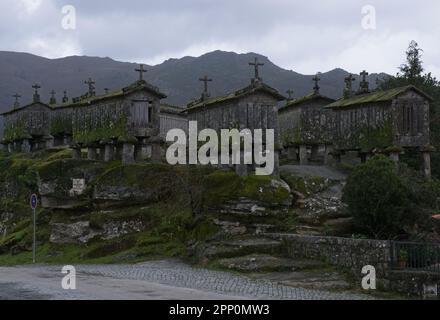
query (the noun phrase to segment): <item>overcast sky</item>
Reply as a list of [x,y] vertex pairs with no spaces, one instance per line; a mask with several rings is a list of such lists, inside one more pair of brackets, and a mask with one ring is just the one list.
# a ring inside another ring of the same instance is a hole
[[[107,56],[117,60],[153,64],[160,63],[169,58],[179,58],[187,55],[198,56],[217,49],[241,53],[256,52],[267,56],[275,63],[284,68],[307,74],[326,71],[339,67],[357,73],[362,70],[395,74],[399,65],[404,61],[404,52],[410,40],[415,39],[424,50],[425,68],[440,78],[440,1],[436,0],[368,0],[364,1],[354,0],[192,0],[69,0],[0,0],[0,50],[27,52],[51,58],[63,57],[70,55]],[[61,12],[65,5],[72,5],[76,10],[76,30],[64,29],[62,23],[68,15]],[[375,8],[376,24],[374,29],[373,18],[371,8]],[[365,23],[371,28],[364,29]]]

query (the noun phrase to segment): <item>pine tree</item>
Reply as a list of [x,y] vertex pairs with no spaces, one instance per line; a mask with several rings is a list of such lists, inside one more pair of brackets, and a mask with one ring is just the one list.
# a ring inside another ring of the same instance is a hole
[[401,65],[399,68],[402,74],[401,77],[408,79],[409,81],[413,81],[415,82],[423,76],[422,74],[424,70],[422,63],[423,63],[421,59],[423,50],[418,47],[418,43],[414,40],[410,42],[410,43],[408,48],[406,52],[406,63]]

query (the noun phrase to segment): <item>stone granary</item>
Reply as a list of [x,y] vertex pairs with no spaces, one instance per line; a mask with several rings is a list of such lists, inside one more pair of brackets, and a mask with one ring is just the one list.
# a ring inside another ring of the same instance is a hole
[[[286,104],[279,109],[279,120],[281,131],[281,140],[287,151],[288,158],[291,160],[299,158],[301,164],[306,164],[308,155],[307,150],[311,148],[311,159],[316,160],[318,154],[319,148],[328,148],[332,143],[332,138],[330,132],[323,129],[326,127],[321,124],[326,121],[323,111],[323,107],[335,101],[335,100],[321,94],[319,84],[320,79],[317,74],[313,79],[315,85],[311,94],[297,99],[292,99],[291,95],[292,91],[288,90],[289,98]],[[323,161],[328,162],[328,158]]]
[[432,98],[414,86],[406,86],[389,90],[365,93],[344,98],[326,106],[325,109],[330,111],[331,117],[328,127],[333,133],[333,142],[334,154],[337,159],[347,151],[358,151],[363,161],[374,152],[387,152],[393,160],[398,161],[400,153],[417,151],[422,154],[424,172],[428,177],[431,171],[430,160],[430,131],[429,108]]
[[353,93],[352,86],[353,79],[352,74],[345,79],[346,84],[342,98],[333,102],[328,98],[317,95],[319,87],[315,84],[314,94],[310,96],[291,101],[280,109],[280,125],[283,144],[287,149],[291,158],[297,156],[301,164],[308,164],[307,146],[312,146],[312,161],[318,150],[317,146],[323,146],[324,154],[324,161],[328,163],[332,156],[333,160],[340,161],[342,156],[348,152],[357,152],[363,162],[372,154],[380,152],[389,154],[392,159],[398,162],[400,153],[407,152],[419,152],[422,156],[424,173],[430,176],[430,154],[431,150],[429,128],[429,104],[433,99],[414,86],[408,86],[382,91],[370,92],[365,71],[361,73],[362,79],[358,91]]
[[167,97],[159,89],[147,83],[143,78],[144,69],[142,65],[137,71],[140,75],[138,81],[120,90],[96,96],[94,80],[85,81],[88,86],[88,92],[82,96],[69,101],[65,92],[62,102],[58,105],[52,91],[52,97],[49,105],[41,102],[38,92],[40,85],[33,86],[35,90],[34,98],[31,104],[21,107],[16,103],[14,109],[3,114],[5,121],[5,131],[3,143],[9,152],[18,151],[29,152],[54,146],[65,145],[71,145],[74,150],[74,157],[81,158],[81,148],[88,147],[88,159],[93,160],[99,157],[103,160],[109,161],[117,157],[121,158],[126,164],[141,158],[149,151],[153,161],[160,161],[162,154],[162,141],[160,129],[160,122],[166,124],[167,119],[180,122],[180,126],[186,127],[182,122],[186,123],[185,119],[170,107],[164,107],[163,119],[161,119],[161,107],[160,100]]
[[[286,99],[280,92],[264,83],[259,75],[259,67],[265,64],[258,62],[257,57],[254,62],[249,63],[255,69],[255,75],[249,86],[219,97],[210,97],[208,89],[208,82],[213,81],[206,76],[199,80],[204,82],[204,91],[199,99],[188,104],[186,111],[188,117],[188,121],[197,121],[198,131],[208,128],[218,131],[222,129],[250,129],[252,133],[256,129],[274,129],[275,142],[275,146],[279,147],[278,102]],[[251,171],[255,169],[254,166],[242,164],[236,166],[236,172],[240,175],[246,175]],[[275,164],[274,175],[278,174],[279,164],[278,150],[275,150]],[[241,158],[243,161],[243,154]]]

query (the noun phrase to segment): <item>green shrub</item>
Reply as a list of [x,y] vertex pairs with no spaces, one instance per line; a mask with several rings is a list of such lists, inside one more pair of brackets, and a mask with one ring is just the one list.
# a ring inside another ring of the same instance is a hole
[[[426,179],[420,179],[407,168],[399,169],[394,162],[383,155],[373,157],[368,162],[355,168],[348,178],[344,191],[343,200],[347,203],[348,208],[354,219],[355,225],[358,231],[378,239],[389,239],[406,233],[413,228],[416,223],[422,219],[423,211],[421,207],[428,198],[432,197],[430,201],[434,203],[435,189]],[[425,190],[431,190],[428,195]]]

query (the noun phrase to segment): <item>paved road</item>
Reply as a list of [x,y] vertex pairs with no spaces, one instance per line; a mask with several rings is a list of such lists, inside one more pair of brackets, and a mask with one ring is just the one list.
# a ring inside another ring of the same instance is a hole
[[253,280],[246,277],[228,273],[192,267],[177,261],[168,260],[148,262],[134,265],[82,265],[76,266],[77,276],[77,290],[62,290],[61,281],[64,276],[61,272],[62,266],[44,266],[0,267],[0,299],[67,299],[108,300],[119,299],[142,300],[168,299],[203,300],[234,299],[276,299],[319,300],[368,299],[370,296],[347,293],[338,293],[283,286],[273,282],[261,280]]

